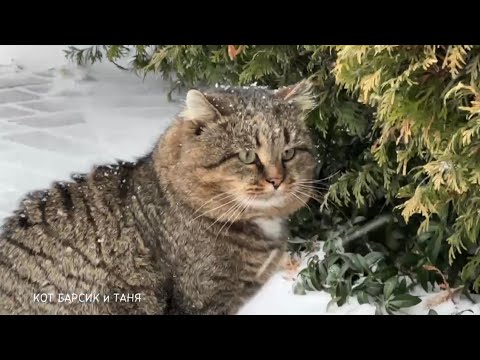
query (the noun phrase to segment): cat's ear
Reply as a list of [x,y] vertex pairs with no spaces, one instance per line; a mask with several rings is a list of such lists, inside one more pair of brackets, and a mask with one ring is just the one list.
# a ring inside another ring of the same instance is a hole
[[293,85],[281,88],[275,91],[275,96],[280,99],[297,105],[302,112],[307,113],[314,109],[317,104],[315,95],[313,90],[313,83],[310,79],[305,79]]
[[186,105],[181,115],[184,119],[200,122],[205,122],[212,121],[221,116],[221,114],[203,93],[197,90],[193,89],[189,90],[186,96]]

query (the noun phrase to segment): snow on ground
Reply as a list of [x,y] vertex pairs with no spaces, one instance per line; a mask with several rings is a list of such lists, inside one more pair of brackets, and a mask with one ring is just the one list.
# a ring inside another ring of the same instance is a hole
[[[67,62],[64,52],[69,45],[0,45],[0,67],[11,66],[18,66],[27,68],[30,71],[42,71],[61,66],[64,66]],[[82,49],[90,45],[75,45],[77,48]]]
[[[285,271],[281,271],[270,279],[261,291],[252,299],[239,311],[238,315],[329,315],[340,314],[349,315],[375,315],[375,306],[368,304],[364,304],[360,305],[356,299],[349,299],[346,304],[340,307],[335,305],[327,306],[332,299],[330,295],[324,291],[316,291],[308,292],[304,295],[296,295],[293,291],[293,287],[297,273],[292,273]],[[304,256],[297,271],[306,267],[308,261],[308,257]],[[321,260],[324,255],[322,251],[310,255],[318,255]]]
[[[80,69],[67,63],[62,51],[66,46],[2,46],[0,48],[0,222],[13,210],[24,193],[35,189],[48,187],[53,180],[67,180],[72,172],[88,172],[94,164],[107,162],[117,159],[131,160],[146,153],[179,110],[179,101],[168,102],[165,95],[168,84],[153,76],[148,76],[145,81],[129,72],[124,72],[108,64],[100,64],[88,69]],[[310,292],[305,295],[293,295],[294,280],[283,273],[277,273],[265,286],[238,314],[244,315],[255,314],[288,314],[295,315],[347,314],[370,315],[375,314],[375,307],[369,304],[359,305],[355,299],[350,299],[343,307],[332,306],[326,311],[331,298],[326,292]],[[480,304],[473,304],[463,299],[455,304],[449,301],[433,308],[440,314],[452,314],[465,309],[470,309],[480,315]],[[428,314],[424,302],[404,312],[408,314]],[[426,294],[418,290],[418,294],[427,300],[435,294]]]
[[[293,288],[298,272],[292,274],[285,271],[281,271],[273,277],[253,299],[240,310],[239,315],[357,315],[375,315],[376,310],[374,305],[368,304],[359,304],[355,298],[348,299],[346,304],[340,307],[336,305],[328,305],[332,298],[326,291],[314,291],[308,292],[304,295],[294,295]],[[429,306],[431,300],[437,298],[441,290],[437,288],[428,293],[418,286],[411,294],[421,297],[422,302],[411,308],[402,309],[398,314],[409,315],[427,315],[430,309],[434,310],[440,315],[452,315],[467,310],[472,310],[461,314],[465,315],[480,315],[480,297],[477,297],[475,304],[465,298],[456,298],[452,301],[443,302],[435,306]],[[308,256],[303,256],[299,270],[306,267],[309,257],[317,254],[321,260],[325,256],[321,250]]]
[[[178,110],[179,103],[168,102],[165,95],[167,84],[151,77],[144,81],[129,72],[123,72],[115,67],[102,64],[87,71],[70,67],[66,62],[62,64],[58,59],[54,62],[62,65],[50,71],[38,72],[38,63],[34,67],[34,73],[27,68],[21,70],[14,68],[0,73],[0,169],[0,219],[15,208],[18,200],[24,193],[36,188],[47,187],[54,179],[68,179],[71,172],[86,172],[95,164],[120,159],[131,160],[147,152]],[[7,58],[2,50],[0,45],[0,59]],[[27,53],[24,48],[20,53]]]

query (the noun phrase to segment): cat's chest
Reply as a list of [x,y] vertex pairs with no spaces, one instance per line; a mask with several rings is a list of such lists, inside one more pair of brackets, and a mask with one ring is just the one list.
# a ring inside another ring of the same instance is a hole
[[257,226],[260,233],[262,235],[266,238],[272,240],[279,240],[287,237],[286,230],[286,226],[284,220],[285,219],[273,217],[275,218],[260,218],[253,220],[254,224]]
[[282,257],[283,259],[285,240],[287,237],[287,229],[283,219],[277,218],[260,218],[253,221],[257,228],[257,234],[261,236],[261,239],[257,238],[252,240],[263,244],[264,248],[261,251],[258,247],[255,251],[246,250],[244,256],[244,272],[247,278],[254,283],[263,283],[278,270]]

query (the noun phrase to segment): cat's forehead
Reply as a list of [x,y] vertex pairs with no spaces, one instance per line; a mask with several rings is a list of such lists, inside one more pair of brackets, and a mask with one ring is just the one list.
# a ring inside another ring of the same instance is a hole
[[244,88],[240,87],[230,88],[226,88],[205,93],[211,102],[222,114],[226,121],[233,121],[242,123],[244,129],[248,130],[252,127],[257,127],[263,124],[267,124],[271,127],[284,126],[295,120],[298,115],[298,111],[292,103],[284,101],[275,96],[275,91],[265,88]]
[[261,111],[265,112],[265,113],[288,109],[294,109],[294,107],[291,103],[283,101],[275,96],[275,90],[262,87],[244,88],[246,87],[237,87],[229,88],[227,87],[222,89],[214,89],[204,93],[209,99],[219,110],[228,114],[229,112],[240,111],[247,116],[251,116]]
[[230,117],[227,121],[224,139],[231,147],[254,148],[261,146],[266,146],[270,148],[275,148],[278,146],[283,146],[291,141],[298,141],[301,137],[301,132],[293,123],[276,118],[269,117],[261,111],[248,118],[237,117],[239,118]]

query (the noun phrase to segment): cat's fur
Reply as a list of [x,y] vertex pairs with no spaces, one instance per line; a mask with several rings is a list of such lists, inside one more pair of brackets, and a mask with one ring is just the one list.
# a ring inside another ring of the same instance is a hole
[[[294,86],[275,91],[258,88],[242,89],[215,89],[207,94],[192,90],[188,93],[184,110],[162,136],[152,152],[135,163],[121,163],[97,167],[88,175],[73,176],[71,182],[57,182],[49,189],[28,194],[16,212],[7,220],[0,235],[0,314],[234,314],[265,282],[277,269],[286,245],[285,218],[304,205],[309,196],[309,191],[296,186],[296,181],[313,179],[315,162],[311,152],[312,146],[304,119],[306,114],[313,106],[309,83],[305,81]],[[252,164],[242,163],[238,157],[238,151],[255,150],[259,158]],[[292,160],[281,162],[282,154],[286,148],[297,148]],[[273,180],[282,183],[277,191],[272,186]],[[71,299],[73,293],[84,298]]]

